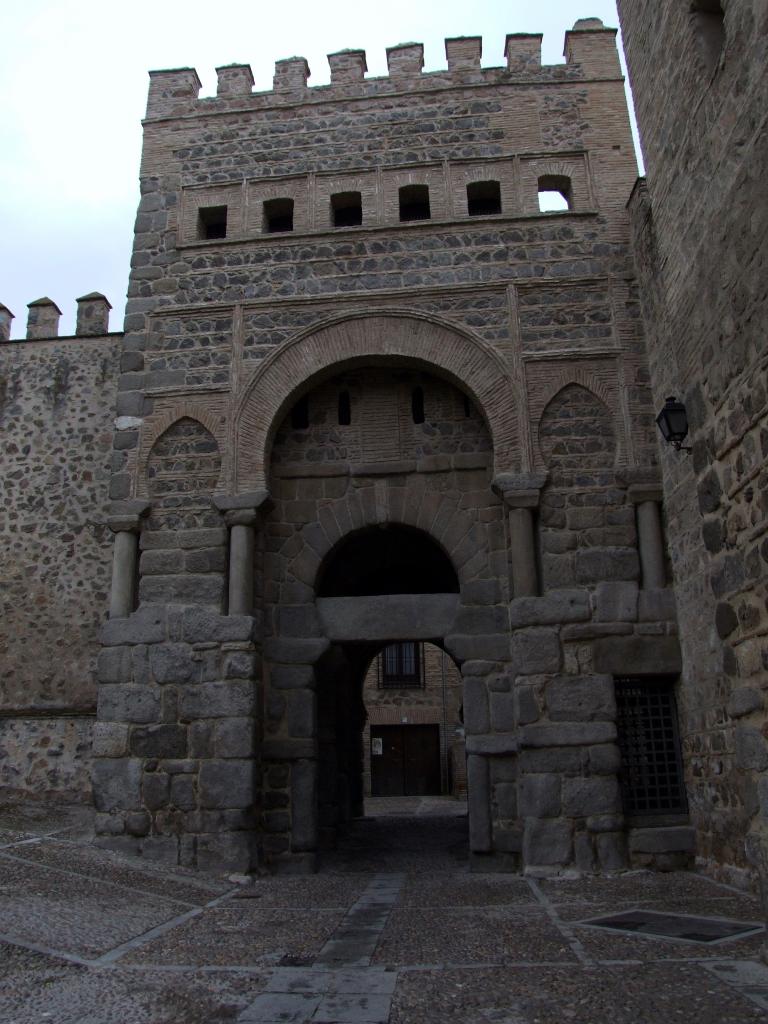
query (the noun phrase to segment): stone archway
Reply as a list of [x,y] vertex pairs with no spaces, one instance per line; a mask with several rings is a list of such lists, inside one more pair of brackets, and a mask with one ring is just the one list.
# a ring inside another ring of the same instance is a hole
[[449,379],[473,398],[485,419],[493,442],[495,473],[516,471],[521,465],[520,432],[514,388],[505,363],[497,351],[462,328],[414,312],[390,310],[370,313],[358,312],[295,336],[264,361],[247,386],[237,414],[235,492],[255,491],[266,486],[270,446],[275,431],[290,405],[324,378],[356,364],[380,365],[397,364],[424,367]]

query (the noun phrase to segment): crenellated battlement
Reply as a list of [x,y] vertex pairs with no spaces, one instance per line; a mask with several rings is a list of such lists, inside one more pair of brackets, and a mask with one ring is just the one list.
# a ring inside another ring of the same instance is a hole
[[[109,333],[109,312],[113,307],[102,293],[92,292],[77,298],[76,332],[74,337],[100,337]],[[49,340],[59,338],[59,322],[62,312],[56,303],[48,297],[44,296],[29,303],[26,336],[24,340]],[[4,305],[0,303],[0,343],[9,343],[14,314]]]
[[621,78],[621,71],[616,43],[617,29],[606,28],[599,18],[579,19],[565,35],[565,64],[541,65],[541,34],[511,34],[506,37],[504,51],[506,67],[481,68],[482,41],[480,37],[455,37],[445,39],[447,69],[424,73],[424,47],[419,41],[402,43],[386,48],[388,76],[365,78],[367,63],[365,50],[348,49],[329,54],[330,84],[310,87],[311,70],[305,57],[295,56],[276,61],[272,91],[253,92],[254,78],[249,64],[232,64],[217,68],[218,83],[216,97],[200,97],[201,82],[194,68],[151,71],[146,117],[152,119],[179,116],[242,104],[245,99],[250,99],[256,107],[339,98],[371,97],[409,90],[478,85],[557,82]]

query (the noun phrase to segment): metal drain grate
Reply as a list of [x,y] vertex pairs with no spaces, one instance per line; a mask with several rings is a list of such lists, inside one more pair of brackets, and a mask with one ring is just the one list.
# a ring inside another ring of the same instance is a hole
[[657,938],[710,945],[747,937],[762,932],[765,927],[760,923],[659,912],[642,909],[634,909],[615,914],[578,922],[580,925]]

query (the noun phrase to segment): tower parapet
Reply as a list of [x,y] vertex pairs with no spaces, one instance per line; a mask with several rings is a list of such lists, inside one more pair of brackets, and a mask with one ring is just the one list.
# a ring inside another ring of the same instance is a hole
[[11,327],[14,315],[5,305],[0,304],[0,343],[10,341]]
[[109,327],[109,311],[113,308],[104,294],[93,292],[77,298],[77,305],[76,336],[100,336],[108,333]]
[[28,304],[27,339],[32,340],[40,338],[49,338],[58,337],[61,312],[57,304],[47,297],[43,297]]
[[218,81],[217,90],[217,97],[232,97],[242,95],[250,95],[254,84],[254,80],[250,64],[232,64],[216,68]]

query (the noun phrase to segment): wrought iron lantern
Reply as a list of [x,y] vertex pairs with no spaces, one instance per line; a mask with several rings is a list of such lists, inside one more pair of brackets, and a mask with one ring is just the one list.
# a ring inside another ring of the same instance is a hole
[[688,420],[685,405],[674,396],[666,397],[665,405],[656,418],[656,422],[665,441],[673,446],[675,450],[690,452],[692,448],[683,446],[683,442],[688,434]]

